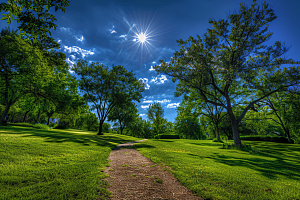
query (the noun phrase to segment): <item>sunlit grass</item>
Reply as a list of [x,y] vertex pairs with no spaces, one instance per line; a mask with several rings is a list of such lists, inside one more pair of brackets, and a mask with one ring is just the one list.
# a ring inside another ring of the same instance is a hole
[[200,196],[210,199],[272,199],[300,199],[300,145],[268,142],[252,141],[242,141],[246,144],[251,144],[252,150],[245,151],[239,150],[222,149],[222,144],[209,141],[183,140],[149,140],[139,143],[134,144],[135,148],[144,155],[156,163],[171,167],[171,171],[180,182]]
[[69,130],[42,130],[29,127],[11,126],[2,127],[0,129],[0,199],[89,199],[104,198],[109,196],[110,192],[106,189],[108,185],[103,179],[107,176],[103,171],[108,163],[108,158],[112,149],[118,144],[136,140],[140,140],[140,138],[108,133],[97,137],[96,132],[92,132],[68,129]]

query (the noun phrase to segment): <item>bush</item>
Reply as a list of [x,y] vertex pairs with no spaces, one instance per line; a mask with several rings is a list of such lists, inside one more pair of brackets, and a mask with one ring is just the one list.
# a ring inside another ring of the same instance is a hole
[[53,128],[56,129],[68,129],[68,127],[66,125],[62,124],[55,124]]
[[[158,139],[180,139],[179,136],[180,135],[170,134],[159,134],[158,137]],[[155,136],[155,139],[157,139],[157,136]]]
[[51,130],[49,126],[42,124],[36,124],[32,127],[34,128],[47,130]]
[[[259,135],[249,135],[247,136],[240,136],[241,140],[258,141],[265,141],[281,143],[289,143],[287,138],[283,136],[275,136]],[[293,139],[292,142],[294,143]]]
[[222,140],[218,141],[217,138],[215,138],[211,141],[213,142],[217,142],[224,143]]

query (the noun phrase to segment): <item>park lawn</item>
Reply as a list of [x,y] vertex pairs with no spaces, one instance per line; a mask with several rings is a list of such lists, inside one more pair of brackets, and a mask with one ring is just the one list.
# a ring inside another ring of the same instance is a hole
[[109,133],[105,133],[101,136],[97,136],[96,132],[92,132],[72,129],[62,130],[55,129],[48,131],[29,127],[13,126],[0,126],[0,199],[57,199],[92,199],[109,197],[110,193],[107,189],[108,185],[104,178],[108,176],[103,171],[106,165],[109,166],[108,160],[111,150],[118,144],[141,139],[139,138]]
[[165,165],[171,167],[171,171],[166,168],[168,171],[172,172],[177,179],[196,194],[208,199],[228,199],[232,200],[236,199],[255,200],[263,199],[294,200],[300,200],[300,144],[287,144],[270,142],[250,141],[242,141],[243,144],[250,144],[253,150],[245,150],[223,149],[221,144],[208,140],[164,139],[166,140],[148,140],[141,143],[134,144],[134,147],[145,156],[161,166]]

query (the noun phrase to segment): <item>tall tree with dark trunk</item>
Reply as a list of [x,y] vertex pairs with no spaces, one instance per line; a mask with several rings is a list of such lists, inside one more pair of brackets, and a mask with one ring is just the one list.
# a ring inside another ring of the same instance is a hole
[[101,65],[97,62],[98,63],[91,63],[89,66],[87,61],[80,59],[78,63],[74,65],[74,69],[75,73],[80,77],[79,86],[80,90],[84,93],[84,97],[87,102],[91,104],[91,110],[96,110],[100,122],[98,135],[103,135],[102,130],[102,126],[106,118],[115,106],[122,107],[122,105],[127,103],[131,101],[138,101],[139,103],[142,96],[141,92],[145,90],[143,82],[142,81],[138,81],[132,72],[128,72],[123,66],[113,66],[111,70],[107,66]]
[[[300,64],[292,59],[287,59],[281,56],[289,50],[282,43],[278,41],[272,46],[268,46],[264,44],[272,35],[268,30],[269,23],[276,19],[273,9],[265,2],[260,6],[255,2],[249,7],[241,3],[239,10],[234,12],[228,16],[228,19],[222,19],[218,21],[210,18],[209,22],[213,26],[201,38],[198,34],[197,38],[190,37],[186,42],[181,39],[177,41],[182,48],[175,52],[173,57],[170,62],[160,61],[161,65],[153,67],[159,73],[163,73],[172,77],[174,82],[179,79],[176,96],[180,96],[184,93],[188,92],[187,88],[194,88],[204,101],[211,104],[225,108],[230,119],[234,140],[235,146],[239,147],[242,145],[239,132],[238,127],[246,113],[255,104],[273,94],[291,86],[299,84],[300,76],[299,66],[291,66],[288,70],[284,71],[280,68],[282,64]],[[234,106],[230,97],[235,95],[237,100],[243,97],[249,99],[257,90],[259,95],[255,95],[254,100],[250,102],[239,116],[235,116],[233,110]],[[265,84],[261,85],[257,79],[262,76]],[[222,95],[223,99],[218,98],[215,94],[215,91]],[[218,83],[217,76],[220,76],[222,84]],[[242,86],[244,90],[237,90],[236,88]],[[274,83],[275,87],[269,87]]]

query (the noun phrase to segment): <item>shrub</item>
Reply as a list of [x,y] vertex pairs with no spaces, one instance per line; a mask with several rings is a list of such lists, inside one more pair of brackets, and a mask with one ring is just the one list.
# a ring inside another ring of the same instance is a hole
[[[283,136],[276,136],[260,135],[249,135],[247,136],[240,136],[241,140],[258,141],[265,141],[281,143],[289,143],[287,138]],[[295,142],[292,139],[293,143]]]
[[53,128],[56,129],[68,129],[68,127],[66,125],[62,124],[55,124]]
[[[179,136],[180,135],[170,134],[159,134],[158,137],[158,139],[180,139]],[[157,139],[157,136],[155,136],[155,139]]]
[[224,143],[222,140],[218,141],[217,138],[215,138],[211,141],[213,142],[217,142]]
[[51,130],[49,126],[42,124],[36,124],[32,127],[34,128],[47,130]]

